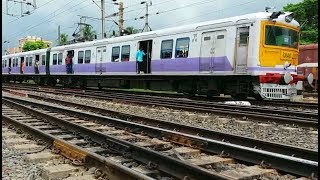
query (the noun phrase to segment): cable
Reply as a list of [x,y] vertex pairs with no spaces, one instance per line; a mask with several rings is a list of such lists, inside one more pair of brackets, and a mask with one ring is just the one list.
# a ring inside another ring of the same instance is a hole
[[249,4],[255,1],[255,0],[251,1],[250,1],[240,4],[236,5],[226,8],[214,11],[208,12],[210,13],[205,13],[191,18],[182,20],[180,21],[178,21],[174,23],[163,26],[158,27],[158,28],[162,28],[167,27],[173,25],[177,25],[175,24],[179,23],[191,20],[191,19],[195,19],[200,17],[205,16],[209,14],[211,14],[217,12],[223,11],[231,8],[244,5]]
[[[47,22],[50,22],[50,20],[51,18],[51,22],[53,19],[52,18],[56,17],[67,11],[68,11],[73,8],[87,1],[88,0],[85,0],[72,7],[68,9],[57,14],[56,14],[52,17],[48,20],[46,20],[35,25],[29,28],[25,30],[23,30],[25,31],[19,34],[14,36],[19,36],[26,32],[27,32],[32,29],[39,26],[40,25]],[[69,4],[74,1],[72,0],[68,3],[66,4]],[[13,35],[9,35],[9,37],[14,37]],[[56,12],[56,11],[50,14],[50,15],[52,14]],[[46,17],[50,16],[49,15],[47,16]]]
[[[50,3],[51,2],[53,2],[53,0],[49,0],[49,1],[42,5],[30,12],[31,13],[44,6]],[[23,17],[19,17],[19,18],[9,22],[7,23],[9,24],[22,18]]]

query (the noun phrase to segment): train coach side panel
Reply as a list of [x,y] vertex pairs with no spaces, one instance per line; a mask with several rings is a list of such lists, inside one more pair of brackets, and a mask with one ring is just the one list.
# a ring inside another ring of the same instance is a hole
[[[299,49],[299,63],[297,64],[310,63],[318,63],[318,44],[311,44],[307,45],[301,45]],[[304,73],[304,75],[308,75],[309,73],[313,73],[315,79],[317,80],[318,78],[318,68],[298,68],[298,71]]]

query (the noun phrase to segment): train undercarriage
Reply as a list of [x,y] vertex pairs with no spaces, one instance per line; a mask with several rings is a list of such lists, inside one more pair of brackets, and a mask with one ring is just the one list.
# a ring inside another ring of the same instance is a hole
[[267,99],[275,99],[288,100],[289,95],[296,95],[295,87],[279,85],[265,84],[260,84],[258,77],[245,75],[237,76],[207,76],[203,75],[195,76],[179,76],[171,75],[165,76],[161,75],[143,75],[139,76],[129,75],[123,76],[125,75],[17,75],[9,74],[7,75],[2,75],[2,82],[12,82],[19,83],[33,81],[38,85],[56,86],[57,84],[70,88],[75,87],[79,88],[94,87],[98,87],[99,89],[108,88],[136,89],[140,89],[162,91],[172,91],[182,93],[189,97],[196,95],[205,95],[209,97],[216,96],[220,96],[220,94],[229,95],[235,100],[244,100],[248,97],[253,97],[260,100]]

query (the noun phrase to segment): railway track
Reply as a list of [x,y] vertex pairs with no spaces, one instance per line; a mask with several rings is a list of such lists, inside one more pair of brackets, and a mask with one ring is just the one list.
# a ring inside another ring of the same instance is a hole
[[[64,107],[25,100],[15,98],[3,97],[3,102],[6,106],[14,107],[24,112],[28,111],[41,118],[51,120],[47,122],[54,122],[56,129],[59,126],[77,133],[76,134],[87,140],[89,139],[98,144],[105,146],[109,144],[108,148],[114,148],[113,151],[120,151],[122,155],[129,153],[134,160],[142,163],[150,165],[161,172],[168,174],[177,178],[185,178],[186,176],[192,179],[215,178],[230,179],[234,178],[234,172],[221,170],[217,172],[216,169],[200,166],[205,165],[212,164],[212,159],[220,158],[219,162],[226,162],[225,166],[223,169],[235,164],[234,161],[245,162],[251,164],[260,164],[263,166],[270,166],[279,170],[303,176],[317,176],[317,161],[313,161],[309,160],[247,147],[225,142],[218,141],[211,139],[181,132],[172,131],[167,129],[140,124],[133,122],[99,115],[78,110],[72,110]],[[253,165],[245,166],[243,170],[262,174],[271,172]],[[98,129],[110,130],[110,128],[118,133],[109,133],[108,135],[97,133]],[[153,149],[161,152],[147,152],[144,146]],[[157,143],[150,146],[151,141],[150,138],[157,138]],[[189,152],[188,156],[182,155],[176,152]],[[187,149],[182,146],[190,146]],[[172,167],[176,168],[172,173]],[[240,169],[238,176],[242,173]],[[143,139],[140,134],[144,134]],[[146,142],[147,137],[150,141]],[[190,175],[190,169],[193,173]],[[140,143],[140,147],[136,145]],[[171,167],[164,167],[170,165]],[[156,163],[155,158],[158,160]],[[217,155],[211,155],[212,153]],[[160,140],[165,139],[166,141]]]
[[[261,101],[250,99],[252,100],[247,100],[253,105],[260,106],[281,107],[289,108],[310,109],[318,109],[318,104],[316,103],[293,102],[277,101]],[[96,90],[93,88],[88,88],[84,90],[85,91],[89,92],[93,92],[114,93],[118,94],[135,95],[141,95],[146,96],[144,95],[159,97],[181,98],[185,98],[185,95],[184,95],[180,93],[150,92],[132,91],[117,89],[108,89],[104,91],[100,91]],[[226,97],[211,97],[199,96],[195,96],[193,97],[189,97],[188,99],[196,101],[211,102],[222,102],[233,99]],[[36,88],[41,89],[44,87],[35,87],[35,85],[25,84],[21,84],[3,83],[4,88],[5,87],[13,87],[27,90],[29,88]],[[55,88],[67,90],[78,91],[83,91],[82,89],[74,89],[59,87],[47,87],[51,89]]]
[[[318,113],[313,111],[291,110],[286,109],[286,110],[271,108],[267,108],[259,106],[242,106],[226,104],[214,102],[197,101],[181,99],[171,98],[167,98],[151,96],[146,96],[138,95],[132,96],[127,94],[119,93],[113,93],[97,91],[88,90],[84,91],[80,90],[68,90],[56,88],[46,88],[14,87],[15,89],[29,90],[29,91],[33,90],[39,92],[50,93],[62,95],[69,95],[82,97],[99,99],[108,100],[116,102],[129,103],[135,104],[157,106],[161,106],[176,109],[180,109],[184,110],[218,114],[222,115],[226,115],[238,118],[240,117],[244,117],[254,121],[264,122],[268,121],[284,124],[296,125],[304,127],[310,127],[317,128],[318,124]],[[2,89],[7,90],[14,88],[12,87],[6,87],[6,86]]]

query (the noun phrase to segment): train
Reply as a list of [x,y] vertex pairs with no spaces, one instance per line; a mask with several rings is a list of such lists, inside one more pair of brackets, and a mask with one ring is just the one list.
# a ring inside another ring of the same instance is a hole
[[[139,88],[164,91],[174,91],[182,93],[188,96],[198,95],[217,96],[222,94],[231,96],[238,101],[251,97],[262,100],[281,100],[288,101],[293,100],[298,96],[304,82],[313,82],[313,74],[303,75],[297,75],[300,27],[298,22],[294,20],[293,13],[277,11],[278,12],[260,12],[180,26],[153,31],[117,37],[85,42],[2,56],[2,82],[12,81],[17,82],[32,80],[38,84],[53,86],[60,84],[69,87],[86,87]],[[141,48],[144,52],[142,67],[143,73],[137,74],[136,51]],[[67,55],[73,63],[67,65],[72,70],[67,72],[66,61]]]
[[308,44],[306,45],[301,45],[299,48],[299,55],[298,60],[297,73],[302,75],[306,75],[310,73],[312,73],[314,75],[314,79],[312,83],[311,84],[304,82],[303,85],[303,90],[307,92],[313,92],[318,91],[318,44]]

